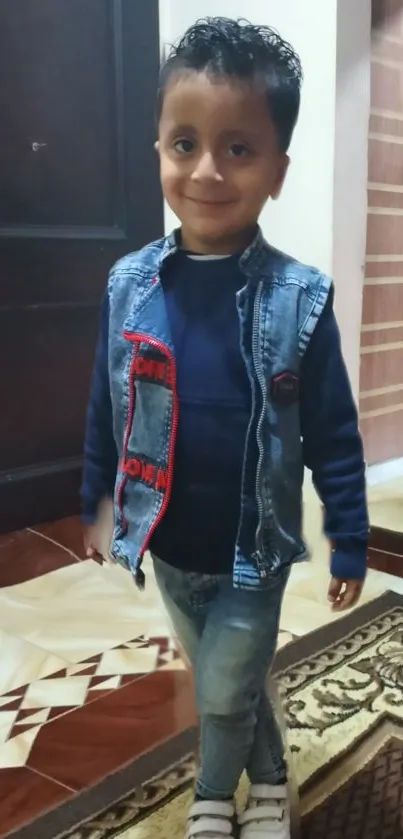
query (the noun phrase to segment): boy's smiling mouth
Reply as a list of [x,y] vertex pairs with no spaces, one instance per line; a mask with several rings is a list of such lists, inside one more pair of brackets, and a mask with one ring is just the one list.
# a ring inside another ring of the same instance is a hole
[[229,205],[234,203],[234,200],[230,199],[211,199],[201,198],[187,195],[183,196],[188,200],[194,203],[208,206],[217,207]]

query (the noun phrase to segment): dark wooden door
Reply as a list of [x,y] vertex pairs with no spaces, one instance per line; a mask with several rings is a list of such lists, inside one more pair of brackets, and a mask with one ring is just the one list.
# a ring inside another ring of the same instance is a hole
[[154,107],[159,58],[158,1],[152,0],[140,4],[134,0],[0,0],[0,524],[2,531],[69,514],[77,510],[85,409],[97,330],[99,303],[111,264],[121,255],[162,234],[163,216],[154,143]]

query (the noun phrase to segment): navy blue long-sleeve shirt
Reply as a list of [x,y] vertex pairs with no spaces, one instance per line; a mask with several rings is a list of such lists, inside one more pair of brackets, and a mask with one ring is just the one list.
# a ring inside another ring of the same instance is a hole
[[[234,294],[245,283],[236,257],[212,260],[195,260],[181,252],[164,269],[162,279],[177,364],[178,393],[180,409],[173,488],[167,513],[153,537],[150,548],[164,560],[180,568],[207,573],[230,573],[232,566],[239,519],[243,455],[251,408],[250,386],[240,352],[239,323]],[[314,483],[325,508],[325,531],[333,546],[332,574],[343,579],[361,579],[365,576],[368,533],[364,463],[355,405],[341,350],[339,332],[333,311],[333,301],[329,298],[302,361],[300,375],[300,412],[304,462],[312,472]],[[108,368],[109,304],[106,296],[102,307],[100,331],[88,411],[82,496],[84,521],[93,521],[100,498],[113,492],[118,456],[112,430],[112,413]],[[256,526],[255,509],[249,513],[251,531]]]

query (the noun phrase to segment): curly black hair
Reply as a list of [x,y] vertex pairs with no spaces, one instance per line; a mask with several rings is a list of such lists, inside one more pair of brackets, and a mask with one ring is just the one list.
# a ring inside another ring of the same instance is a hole
[[302,80],[303,76],[300,58],[289,43],[270,27],[254,25],[244,19],[234,20],[222,17],[209,17],[197,21],[170,50],[160,72],[158,98],[160,116],[167,86],[173,76],[187,70],[263,84],[266,90],[269,110],[276,129],[280,148],[285,153],[288,149],[299,114]]

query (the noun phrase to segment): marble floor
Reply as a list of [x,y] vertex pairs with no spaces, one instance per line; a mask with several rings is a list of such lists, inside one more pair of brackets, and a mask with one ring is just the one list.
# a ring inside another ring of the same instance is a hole
[[[40,814],[68,800],[147,751],[196,723],[191,680],[175,648],[154,580],[150,561],[146,562],[147,583],[145,593],[139,593],[128,574],[118,567],[100,566],[84,557],[79,520],[66,520],[0,537],[0,837],[17,830]],[[326,602],[328,547],[320,532],[320,509],[308,494],[306,515],[313,559],[293,570],[282,611],[280,646],[335,619]],[[403,594],[403,580],[371,570],[363,599],[367,601],[391,589]]]
[[384,482],[368,487],[368,497],[370,513],[370,519],[373,526],[379,527],[400,533],[403,533],[403,475]]

